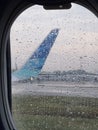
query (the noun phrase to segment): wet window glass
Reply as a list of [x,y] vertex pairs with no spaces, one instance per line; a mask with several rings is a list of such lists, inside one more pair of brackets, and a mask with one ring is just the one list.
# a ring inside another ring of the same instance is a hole
[[69,10],[46,10],[41,6],[36,5],[29,8],[19,15],[13,24],[11,30],[10,39],[11,37],[11,49],[12,71],[12,111],[15,124],[18,130],[98,130],[98,42],[98,19],[89,11],[83,7],[78,5],[73,4],[72,8]]

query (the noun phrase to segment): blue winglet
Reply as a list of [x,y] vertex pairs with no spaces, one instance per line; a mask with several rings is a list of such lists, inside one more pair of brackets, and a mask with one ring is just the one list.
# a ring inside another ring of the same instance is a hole
[[27,61],[20,70],[19,70],[15,72],[13,72],[13,75],[19,79],[21,80],[28,79],[31,77],[37,77],[41,70],[45,62],[45,60],[46,60],[49,53],[53,44],[54,43],[57,36],[59,32],[59,29],[53,29],[44,40],[36,50],[33,54]]

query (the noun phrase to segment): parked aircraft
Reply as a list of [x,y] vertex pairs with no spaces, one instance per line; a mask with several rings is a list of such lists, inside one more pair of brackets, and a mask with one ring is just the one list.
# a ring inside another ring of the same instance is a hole
[[54,43],[59,32],[59,28],[58,30],[57,28],[52,30],[51,31],[48,35],[40,45],[35,51],[32,55],[26,62],[22,67],[22,68],[12,73],[12,81],[26,80],[31,79],[31,80],[35,77],[37,77],[41,70],[44,64],[51,49],[53,45],[53,43]]

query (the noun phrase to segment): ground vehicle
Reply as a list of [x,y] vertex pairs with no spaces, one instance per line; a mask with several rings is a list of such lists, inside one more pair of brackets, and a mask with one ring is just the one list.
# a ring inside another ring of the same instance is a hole
[[[65,4],[65,7],[68,8],[71,1],[66,1],[66,4],[62,1],[59,1],[57,0],[53,2],[54,1],[33,1],[33,2],[29,0],[27,1],[17,0],[16,2],[13,0],[12,1],[4,0],[4,1],[2,0],[0,3],[1,8],[0,9],[0,13],[1,17],[0,22],[0,50],[0,75],[0,105],[1,103],[0,112],[0,129],[3,130],[7,130],[14,129],[13,123],[12,123],[10,110],[11,108],[11,91],[10,74],[10,57],[9,42],[10,44],[9,33],[10,27],[15,18],[17,17],[19,13],[29,6],[33,4],[38,4],[45,5],[47,9],[48,8],[58,8],[58,5],[60,5]],[[75,0],[71,2],[74,2],[80,4],[86,7],[92,11],[97,17],[98,15],[98,2],[97,0],[93,0],[85,1],[79,0],[75,1]],[[10,103],[10,107],[9,109],[9,105]],[[56,5],[57,5],[57,6],[53,6]],[[6,47],[7,44],[7,49]],[[7,52],[7,56],[6,54]]]

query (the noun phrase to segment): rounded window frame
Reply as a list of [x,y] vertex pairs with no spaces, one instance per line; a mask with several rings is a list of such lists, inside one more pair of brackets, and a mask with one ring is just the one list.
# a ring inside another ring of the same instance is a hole
[[[3,128],[5,130],[14,130],[16,129],[14,125],[11,112],[11,108],[8,106],[11,106],[11,91],[11,87],[10,83],[8,86],[7,68],[8,70],[6,63],[7,65],[6,57],[7,49],[9,48],[10,50],[10,47],[6,45],[10,44],[10,29],[13,23],[18,16],[20,14],[26,9],[31,6],[36,4],[40,5],[44,5],[49,6],[54,5],[52,6],[64,4],[64,0],[61,1],[61,3],[56,0],[53,2],[48,0],[44,2],[43,1],[43,0],[36,2],[33,3],[33,2],[29,0],[28,3],[26,0],[22,1],[23,0],[17,0],[16,2],[12,1],[8,3],[6,3],[6,9],[2,10],[3,14],[3,15],[0,20],[0,26],[1,30],[0,39],[0,71],[1,74],[0,79],[0,97],[1,111],[0,109],[1,118],[0,123],[1,121],[1,126],[0,128]],[[82,1],[78,2],[78,1],[76,2],[73,0],[73,3],[75,3],[83,6],[90,10],[98,17],[98,13],[96,9],[92,6],[90,2],[85,1],[81,2]],[[10,96],[9,93],[8,88],[9,90],[10,88]],[[11,82],[10,80],[9,82]],[[9,98],[8,96],[9,94]]]

